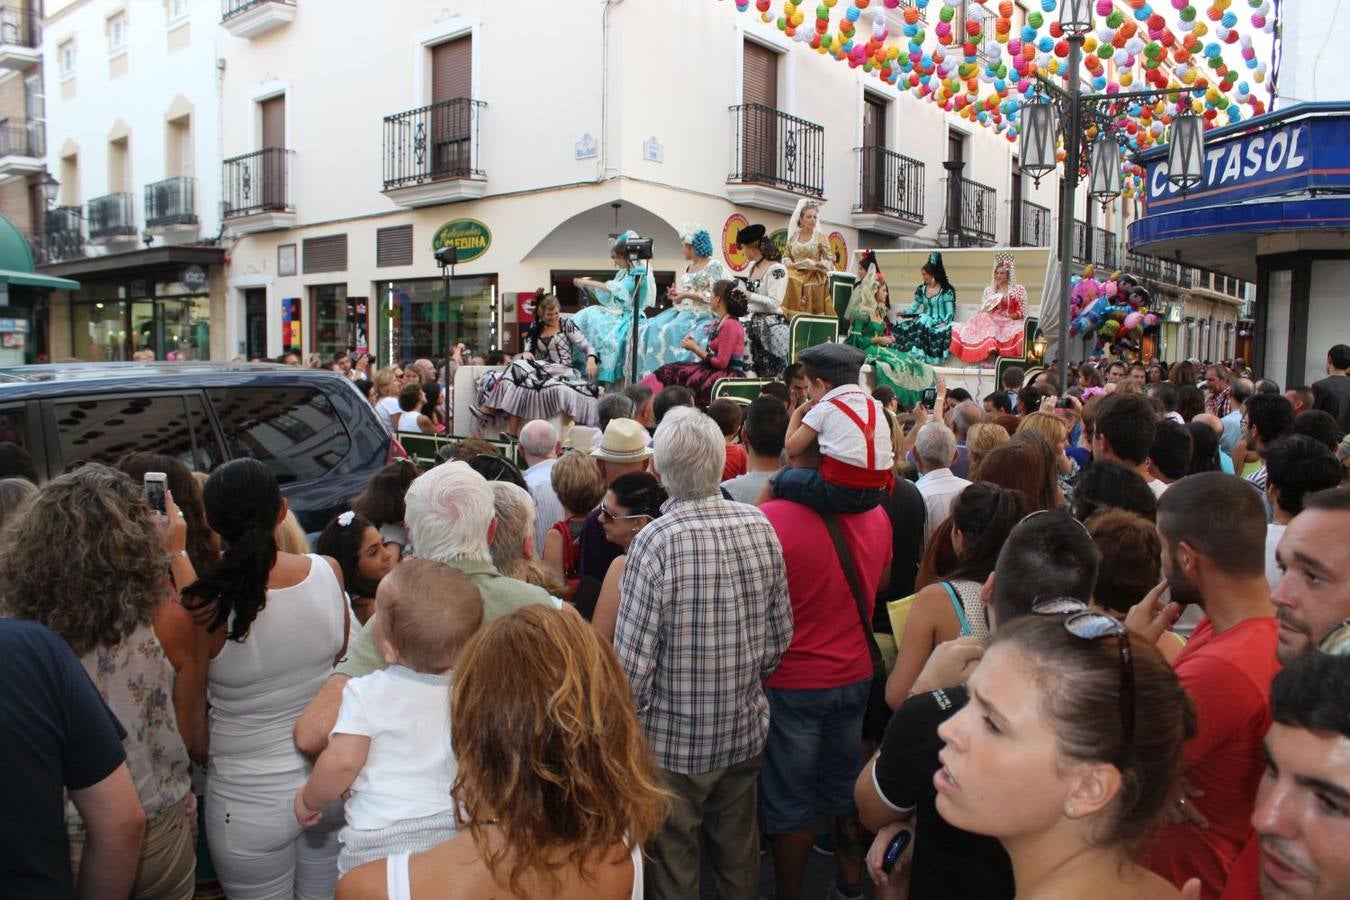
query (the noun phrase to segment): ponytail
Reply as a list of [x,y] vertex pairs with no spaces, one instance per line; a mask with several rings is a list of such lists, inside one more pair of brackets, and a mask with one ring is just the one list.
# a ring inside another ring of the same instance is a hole
[[217,468],[209,478],[203,491],[208,523],[224,541],[226,548],[218,563],[183,590],[184,606],[191,611],[209,611],[208,630],[212,632],[228,626],[227,638],[241,643],[266,602],[266,585],[278,553],[274,530],[281,507],[280,491],[274,476],[262,463],[252,459],[237,459]]

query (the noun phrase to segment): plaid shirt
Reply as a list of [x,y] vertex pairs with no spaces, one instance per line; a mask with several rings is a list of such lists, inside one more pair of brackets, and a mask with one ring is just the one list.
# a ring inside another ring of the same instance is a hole
[[667,771],[685,774],[703,773],[744,761],[763,751],[770,716],[761,681],[773,672],[792,639],[792,618],[782,548],[771,525],[757,508],[716,497],[667,502],[662,515],[640,531],[629,548],[620,590],[621,599],[613,644],[629,680],[637,712],[660,764]]
[[1221,419],[1228,413],[1228,407],[1232,392],[1231,386],[1216,394],[1210,393],[1206,400],[1206,411]]

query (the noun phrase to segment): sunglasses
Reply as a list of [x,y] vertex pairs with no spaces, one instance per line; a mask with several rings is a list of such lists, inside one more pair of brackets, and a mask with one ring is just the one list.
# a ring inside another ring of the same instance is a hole
[[616,515],[605,506],[603,502],[600,505],[600,514],[601,518],[611,522],[616,521],[646,518],[651,519],[649,515],[644,514]]
[[1342,657],[1350,657],[1350,618],[1347,618],[1329,632],[1318,644],[1318,651],[1331,656]]
[[1083,640],[1093,641],[1106,637],[1116,637],[1119,649],[1120,679],[1120,695],[1119,708],[1122,731],[1122,745],[1115,762],[1118,767],[1122,766],[1132,747],[1135,716],[1135,682],[1133,661],[1128,632],[1123,624],[1111,616],[1094,610],[1079,600],[1071,598],[1057,598],[1036,601],[1032,607],[1032,613],[1040,615],[1064,615],[1064,628],[1073,636]]

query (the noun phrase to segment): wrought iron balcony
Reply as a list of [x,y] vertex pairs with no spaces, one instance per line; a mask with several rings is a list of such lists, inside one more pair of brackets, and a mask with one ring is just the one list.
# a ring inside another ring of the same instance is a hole
[[1098,227],[1093,227],[1093,258],[1100,268],[1108,270],[1099,274],[1106,276],[1119,267],[1119,256],[1114,232]]
[[1051,211],[1045,207],[1029,201],[1020,200],[1013,212],[1013,232],[1011,242],[1013,246],[1050,247],[1053,242]]
[[[819,197],[824,195],[824,127],[761,104],[750,103],[731,107],[735,124],[734,169],[727,178],[730,183],[764,185],[798,194]],[[789,210],[796,203],[793,199],[788,205]]]
[[291,193],[291,180],[294,151],[281,148],[265,148],[259,151],[223,160],[224,183],[223,188],[225,218],[230,218],[270,212],[293,212]]
[[137,237],[137,230],[134,220],[134,195],[127,193],[115,193],[89,200],[88,207],[89,239],[93,241],[115,239],[121,237]]
[[487,104],[470,98],[454,98],[385,117],[383,124],[383,187],[395,201],[409,207],[480,197],[485,189],[485,174],[479,160],[479,134],[481,111]]
[[1079,264],[1086,265],[1092,263],[1092,226],[1081,220],[1075,219],[1073,225],[1073,261]]
[[7,118],[0,120],[0,178],[37,173],[43,170],[45,151],[45,129],[42,123]]
[[948,198],[947,233],[956,236],[960,246],[992,245],[996,238],[996,192],[994,188],[963,177],[957,178],[949,176]]
[[41,58],[41,39],[40,16],[36,11],[20,6],[2,6],[0,10],[0,70],[23,71],[39,63]]
[[83,210],[79,206],[55,207],[46,213],[43,232],[41,236],[42,252],[34,255],[44,262],[58,262],[81,258],[84,254],[84,241],[82,233]]
[[222,0],[222,26],[234,36],[248,39],[252,39],[282,26],[293,20],[296,14],[296,0]]
[[176,177],[145,185],[145,216],[147,228],[160,228],[179,225],[196,225],[198,220],[195,211],[195,179],[188,177]]
[[918,224],[923,223],[925,188],[925,167],[923,163],[883,147],[870,146],[857,148],[859,170],[859,200],[854,209],[859,212],[883,214]]

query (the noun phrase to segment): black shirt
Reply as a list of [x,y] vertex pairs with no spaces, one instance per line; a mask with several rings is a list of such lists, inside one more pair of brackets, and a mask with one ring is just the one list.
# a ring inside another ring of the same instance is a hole
[[40,898],[70,898],[73,891],[65,817],[64,790],[86,789],[104,780],[126,760],[121,741],[125,734],[72,651],[58,636],[36,623],[0,619],[0,811],[0,893],[7,897]]
[[1311,387],[1314,397],[1314,409],[1328,412],[1337,419],[1342,432],[1350,433],[1350,376],[1334,375],[1315,382]]
[[883,800],[894,808],[915,813],[914,848],[909,899],[958,898],[965,900],[998,900],[1014,898],[1015,885],[1010,861],[999,840],[958,829],[944,821],[935,807],[936,793],[932,780],[941,767],[937,754],[945,744],[937,735],[938,727],[967,704],[970,695],[964,685],[919,695],[906,700],[895,712],[888,725],[874,768],[875,784]]
[[903,479],[896,479],[891,493],[882,503],[892,526],[892,560],[889,582],[879,588],[873,618],[873,630],[878,633],[891,634],[892,628],[886,604],[890,601],[906,597],[914,593],[915,581],[921,558],[926,519],[926,507],[923,497],[915,484]]
[[603,582],[611,563],[624,552],[623,548],[608,541],[602,524],[599,519],[600,511],[598,505],[585,519],[581,529],[580,540],[579,575],[584,578],[588,577]]

